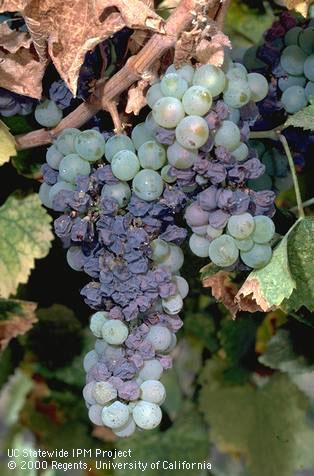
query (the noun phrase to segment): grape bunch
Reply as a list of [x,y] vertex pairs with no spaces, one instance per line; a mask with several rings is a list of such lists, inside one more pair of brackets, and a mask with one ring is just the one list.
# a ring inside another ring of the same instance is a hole
[[[85,357],[86,385],[83,392],[92,423],[109,426],[119,436],[129,436],[137,429],[154,429],[161,421],[160,407],[165,397],[165,389],[159,380],[163,371],[171,366],[171,353],[176,343],[175,333],[183,326],[179,315],[188,292],[188,282],[179,274],[185,258],[180,246],[187,236],[187,230],[177,225],[176,218],[184,215],[193,232],[189,247],[199,256],[209,256],[215,263],[220,252],[224,257],[219,266],[229,266],[240,259],[249,267],[260,267],[271,258],[270,241],[275,231],[270,217],[274,211],[272,191],[254,192],[247,187],[246,181],[260,176],[266,170],[254,150],[247,145],[250,116],[255,114],[255,102],[265,96],[267,88],[264,78],[258,74],[249,75],[242,65],[234,64],[229,60],[225,66],[226,72],[208,64],[197,69],[187,64],[176,70],[172,64],[162,79],[147,90],[147,102],[152,108],[145,121],[134,127],[130,136],[113,134],[106,142],[100,131],[71,129],[64,130],[47,150],[46,161],[42,168],[43,181],[39,193],[43,204],[62,214],[54,221],[55,231],[67,249],[67,262],[74,270],[83,271],[92,279],[80,291],[87,305],[96,311],[91,318],[90,328],[97,339],[94,348]],[[51,123],[56,121],[56,108],[49,103],[37,113],[37,120]]]
[[271,113],[271,104],[273,111],[282,111],[286,114],[294,114],[313,102],[314,96],[314,20],[303,20],[285,11],[265,34],[263,44],[257,47],[250,48],[244,55],[244,64],[251,70],[260,71],[268,78],[271,85],[270,91],[268,96],[261,105],[262,115]]
[[265,175],[266,166],[258,158],[258,153],[248,141],[250,127],[256,118],[256,109],[255,102],[262,100],[268,93],[268,81],[258,73],[248,73],[244,65],[233,63],[227,56],[223,69],[210,65],[204,65],[195,70],[192,66],[186,65],[177,70],[171,65],[160,82],[154,84],[147,92],[147,101],[153,112],[147,116],[145,124],[137,126],[154,134],[157,141],[168,145],[167,152],[168,164],[164,170],[185,192],[189,192],[190,203],[185,212],[185,220],[193,232],[189,240],[190,249],[197,257],[208,258],[219,267],[226,268],[238,266],[243,269],[264,267],[273,256],[270,243],[274,235],[274,225],[270,217],[274,214],[274,192],[265,188],[272,188],[272,183],[255,191],[249,187]]
[[6,117],[10,117],[18,114],[23,115],[27,115],[31,113],[36,101],[28,97],[16,94],[3,88],[0,88],[0,115]]
[[[133,140],[123,135],[112,136],[106,143],[102,134],[95,130],[66,129],[48,149],[42,171],[44,181],[40,188],[39,195],[44,205],[62,213],[55,221],[55,231],[67,249],[67,262],[74,270],[83,271],[93,279],[81,291],[86,303],[97,311],[91,318],[91,330],[97,338],[94,349],[87,354],[83,364],[87,374],[87,383],[83,393],[88,407],[91,421],[96,424],[109,426],[119,436],[128,436],[137,428],[146,429],[155,428],[161,421],[160,405],[165,397],[165,389],[159,380],[163,370],[172,366],[169,354],[176,344],[175,334],[183,324],[178,314],[183,306],[183,300],[188,293],[188,284],[179,272],[184,260],[183,252],[179,246],[186,236],[186,231],[175,224],[174,217],[185,207],[186,195],[176,186],[170,186],[164,182],[157,170],[163,167],[166,159],[164,148],[148,137],[133,130]],[[105,153],[106,165],[102,159]]]

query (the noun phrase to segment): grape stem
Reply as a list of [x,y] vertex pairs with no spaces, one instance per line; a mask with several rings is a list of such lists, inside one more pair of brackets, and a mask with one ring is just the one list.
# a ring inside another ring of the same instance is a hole
[[[170,15],[165,24],[165,29],[163,33],[157,33],[153,34],[144,47],[135,55],[130,57],[124,66],[106,82],[101,81],[96,83],[96,88],[94,93],[87,102],[82,103],[71,113],[67,116],[54,128],[50,130],[45,129],[41,129],[25,134],[15,136],[16,146],[17,150],[23,150],[51,143],[65,128],[78,128],[83,125],[102,109],[114,111],[113,121],[116,128],[120,130],[120,120],[118,121],[113,105],[120,94],[129,88],[135,81],[139,80],[166,51],[174,47],[181,32],[187,30],[198,12],[203,12],[206,5],[208,17],[215,19],[221,10],[221,0],[181,0],[178,6]],[[220,21],[225,12],[220,16]],[[144,0],[147,2],[152,0]]]
[[296,198],[299,217],[300,218],[304,218],[305,215],[304,212],[301,195],[300,189],[296,172],[293,159],[287,140],[283,134],[278,134],[278,137],[283,147],[288,160],[292,177],[294,188]]
[[294,187],[297,204],[297,208],[299,217],[302,218],[305,216],[303,206],[300,189],[293,159],[288,143],[285,137],[281,132],[286,126],[284,124],[268,131],[255,131],[250,133],[250,139],[264,139],[279,140],[283,147],[285,153],[287,157],[291,173]]
[[[309,207],[313,205],[314,205],[314,199],[313,196],[310,200],[309,198],[308,200],[303,202],[302,205],[303,208]],[[290,207],[290,211],[294,212],[298,210],[298,207],[296,206],[291,208]]]

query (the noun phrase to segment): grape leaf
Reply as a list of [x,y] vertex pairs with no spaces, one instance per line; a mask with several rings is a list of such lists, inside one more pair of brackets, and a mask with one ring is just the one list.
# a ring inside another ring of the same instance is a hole
[[41,205],[38,197],[35,193],[24,198],[18,198],[12,194],[0,208],[0,275],[2,278],[0,282],[0,296],[5,298],[15,293],[19,283],[26,283],[31,270],[34,266],[34,259],[45,257],[48,253],[53,236],[50,227],[51,218],[46,211]]
[[[164,432],[156,431],[150,431],[145,433],[145,438],[143,438],[143,433],[137,433],[130,438],[117,440],[117,445],[120,450],[131,449],[132,453],[131,459],[123,458],[115,462],[125,462],[134,463],[134,461],[141,461],[149,464],[144,474],[147,476],[154,476],[157,474],[165,474],[169,472],[174,476],[202,476],[204,472],[195,468],[193,470],[184,468],[174,468],[170,471],[168,465],[168,470],[161,465],[165,461],[172,464],[176,461],[198,462],[202,462],[208,458],[208,440],[207,431],[202,421],[198,412],[189,406],[185,413],[182,413],[171,428]],[[118,476],[129,476],[131,471],[128,468],[124,469],[119,469],[114,472]],[[132,476],[138,476],[143,474],[143,471],[137,467],[132,470]],[[160,462],[159,471],[152,469],[150,464],[159,460]]]
[[304,130],[309,130],[314,131],[314,105],[310,105],[292,115],[290,115],[284,125],[285,128],[290,126],[302,128]]
[[249,7],[248,4],[239,0],[233,0],[228,10],[226,18],[225,33],[230,37],[233,44],[233,48],[238,47],[248,47],[257,44],[261,39],[266,29],[270,27],[273,21],[274,17],[269,5],[264,13],[255,8]]
[[[15,0],[11,2],[7,0],[0,5],[0,13],[6,10],[11,11],[17,7],[24,17],[32,38],[34,46],[40,60],[36,62],[45,69],[49,57],[51,58],[60,75],[74,95],[76,94],[77,84],[79,72],[87,52],[92,50],[100,43],[126,26],[130,28],[164,32],[164,23],[161,17],[154,12],[150,7],[140,0],[100,0],[96,2],[81,0],[75,0],[68,2],[61,0],[46,0],[42,2],[35,0],[27,0],[19,2]],[[24,88],[28,88],[28,95],[38,97],[38,91],[31,92],[32,86],[30,77],[28,77]],[[13,90],[17,78],[10,76],[13,85],[7,84],[7,89]],[[31,58],[25,58],[26,68],[31,61]]]
[[306,217],[296,222],[293,228],[291,228],[274,251],[271,261],[262,269],[251,272],[237,294],[236,299],[241,307],[241,299],[252,294],[257,303],[265,312],[280,306],[286,311],[297,310],[304,305],[310,310],[314,310],[314,279],[312,267],[314,248],[313,234],[314,232],[314,221],[313,217]]
[[32,380],[25,373],[18,369],[11,377],[2,390],[1,395],[1,403],[0,407],[1,409],[0,414],[1,420],[4,424],[12,426],[13,424],[17,422],[20,412],[25,402],[27,396],[33,386]]
[[275,335],[270,340],[267,345],[266,351],[258,359],[261,363],[273,369],[277,369],[290,374],[295,373],[306,372],[314,370],[314,365],[310,366],[305,357],[296,354],[293,348],[293,344],[290,337],[289,331],[285,329],[279,329]]
[[285,300],[282,307],[287,312],[298,310],[302,306],[306,306],[310,311],[314,311],[314,280],[313,267],[314,245],[314,217],[306,217],[305,219],[301,220],[296,228],[291,233],[288,240],[288,254],[290,270],[296,282],[296,286],[289,298]]
[[235,298],[241,308],[241,300],[246,297],[252,294],[253,298],[263,311],[267,312],[280,305],[284,299],[289,297],[296,285],[295,281],[290,271],[288,259],[287,245],[289,240],[285,236],[274,251],[270,262],[263,268],[259,270],[252,271],[238,292]]
[[0,166],[9,161],[11,157],[16,155],[16,151],[15,142],[14,138],[9,131],[8,127],[5,124],[5,123],[0,120]]
[[200,408],[210,428],[211,440],[217,445],[219,450],[245,456],[248,464],[249,473],[255,476],[293,476],[296,469],[312,467],[314,453],[310,451],[314,443],[314,431],[306,422],[306,412],[308,400],[290,380],[286,375],[274,374],[263,387],[255,388],[249,384],[238,386],[226,384],[223,377],[225,366],[221,361],[211,360],[207,362],[201,377]]
[[37,322],[35,312],[37,305],[36,303],[17,300],[12,300],[0,299],[0,350],[3,350],[7,346],[11,339],[19,335],[25,334],[28,330],[32,328],[33,324]]

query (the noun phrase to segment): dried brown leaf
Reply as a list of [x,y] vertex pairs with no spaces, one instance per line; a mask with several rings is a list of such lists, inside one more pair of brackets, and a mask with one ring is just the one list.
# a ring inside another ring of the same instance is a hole
[[45,69],[45,65],[39,62],[33,55],[29,49],[21,48],[15,53],[6,53],[0,50],[0,86],[16,93],[40,99],[42,94],[42,80]]
[[69,3],[62,0],[31,0],[23,12],[34,36],[34,43],[40,57],[42,58],[46,42],[48,46],[48,52],[61,77],[64,79],[72,93],[76,93],[79,71],[87,52],[92,50],[100,43],[126,26],[130,28],[163,32],[163,20],[156,13],[140,0],[91,0],[74,0]]
[[12,30],[6,23],[0,23],[0,47],[11,53],[16,53],[20,48],[24,48],[29,49],[32,41],[29,34],[26,32],[21,32],[16,30]]
[[0,13],[7,12],[13,12],[22,11],[25,7],[29,0],[0,0]]
[[15,301],[21,310],[15,314],[11,313],[8,317],[8,319],[0,320],[0,349],[1,351],[7,346],[11,339],[24,334],[32,328],[33,324],[37,322],[37,318],[35,312],[37,304],[32,302],[19,301]]
[[245,304],[246,300],[249,299],[253,302],[255,301],[256,305],[261,311],[266,312],[271,311],[276,309],[276,306],[270,306],[262,291],[259,280],[255,278],[248,278],[243,285],[240,290],[236,297],[236,300],[242,309]]
[[249,296],[243,297],[240,299],[236,298],[240,286],[232,281],[230,272],[220,271],[210,276],[209,276],[203,280],[203,286],[211,289],[212,294],[218,301],[223,303],[225,307],[229,310],[234,318],[239,311],[245,311],[253,313],[262,310],[258,303]]
[[141,49],[147,40],[148,36],[148,35],[147,31],[141,30],[136,30],[131,36],[129,40],[129,44],[128,47],[131,54],[134,55]]
[[140,80],[128,90],[128,99],[125,111],[128,115],[129,114],[133,113],[134,115],[138,115],[140,111],[147,103],[144,91],[148,87],[148,82],[145,80]]
[[314,2],[311,0],[285,0],[285,4],[287,8],[292,10],[293,9],[300,13],[301,14],[305,17],[307,16],[309,6]]
[[234,299],[238,291],[237,285],[231,281],[230,273],[224,271],[220,271],[213,275],[208,277],[203,280],[203,286],[206,287],[211,288],[212,295],[218,300],[216,301],[222,302],[229,311],[234,318],[239,309],[237,304]]
[[222,65],[224,60],[224,50],[226,47],[231,48],[231,43],[228,37],[222,32],[218,32],[212,36],[210,40],[202,39],[196,48],[196,60],[204,64],[209,63],[218,67]]

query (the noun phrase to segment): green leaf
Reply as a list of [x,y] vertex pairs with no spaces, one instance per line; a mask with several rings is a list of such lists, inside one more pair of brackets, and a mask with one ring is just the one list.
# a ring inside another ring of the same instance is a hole
[[223,378],[225,367],[224,362],[212,360],[207,362],[201,377],[200,408],[210,428],[211,439],[221,451],[225,451],[244,456],[248,465],[249,473],[255,476],[293,476],[296,469],[312,467],[314,454],[310,450],[314,443],[314,429],[309,427],[306,421],[306,412],[308,400],[290,380],[287,376],[276,374],[265,384],[259,388],[255,388],[251,385],[233,386],[226,384]]
[[1,410],[1,420],[5,425],[10,426],[16,423],[19,417],[20,412],[25,403],[27,395],[33,387],[33,383],[29,376],[28,376],[23,372],[18,369],[10,379],[3,389],[1,397],[2,401]]
[[[141,461],[149,464],[145,472],[137,468],[133,468],[131,471],[132,476],[139,476],[143,474],[147,476],[154,476],[157,474],[170,474],[174,476],[200,476],[207,473],[201,470],[181,468],[171,469],[162,466],[163,462],[167,462],[172,465],[175,461],[197,462],[204,462],[208,457],[208,451],[209,447],[207,431],[197,411],[191,407],[179,417],[171,428],[164,432],[156,431],[151,431],[145,432],[145,438],[142,432],[136,434],[130,438],[118,440],[117,445],[120,450],[126,450],[131,449],[131,458],[124,458],[115,461],[125,463],[125,462],[134,463],[136,461]],[[130,468],[115,470],[117,476],[130,476]],[[150,464],[159,460],[160,462],[159,471],[155,469],[150,468]]]
[[13,137],[8,128],[1,120],[0,122],[0,166],[9,161],[12,156],[16,155],[16,150],[14,137]]
[[0,274],[2,278],[0,282],[0,297],[6,297],[15,294],[19,283],[26,283],[28,279],[31,269],[34,267],[35,259],[42,258],[48,254],[53,237],[50,226],[51,218],[46,211],[41,205],[37,195],[33,194],[23,198],[18,198],[15,196],[11,195],[0,209]]
[[274,17],[270,8],[263,12],[255,8],[251,8],[245,3],[240,0],[233,0],[228,9],[226,20],[225,33],[230,37],[234,47],[247,47],[256,44],[261,40],[264,33],[272,24]]
[[307,307],[310,311],[314,311],[314,278],[313,267],[314,245],[314,217],[306,217],[305,219],[301,220],[295,229],[290,234],[288,242],[288,254],[290,270],[296,283],[296,286],[288,300],[285,300],[282,307],[287,312],[298,310],[301,306]]
[[27,120],[25,116],[17,115],[13,116],[7,117],[2,117],[2,120],[5,125],[10,129],[11,134],[17,135],[29,132],[33,129],[32,128]]
[[314,131],[314,105],[309,105],[300,111],[288,117],[287,121],[285,122],[284,127],[286,128],[290,126],[302,128],[304,130],[309,130]]
[[307,372],[313,370],[314,370],[314,365],[310,366],[305,357],[296,354],[293,348],[293,344],[291,340],[289,331],[285,329],[279,329],[275,335],[271,338],[263,355],[260,356],[258,360],[263,364],[273,369],[281,370],[282,372],[293,373]]
[[262,310],[266,312],[280,306],[286,311],[297,310],[304,304],[310,310],[314,310],[314,279],[312,263],[314,252],[314,220],[311,216],[298,220],[281,241],[274,251],[270,262],[262,269],[251,272],[237,294],[236,299],[241,305],[241,298],[251,295],[256,301]]

